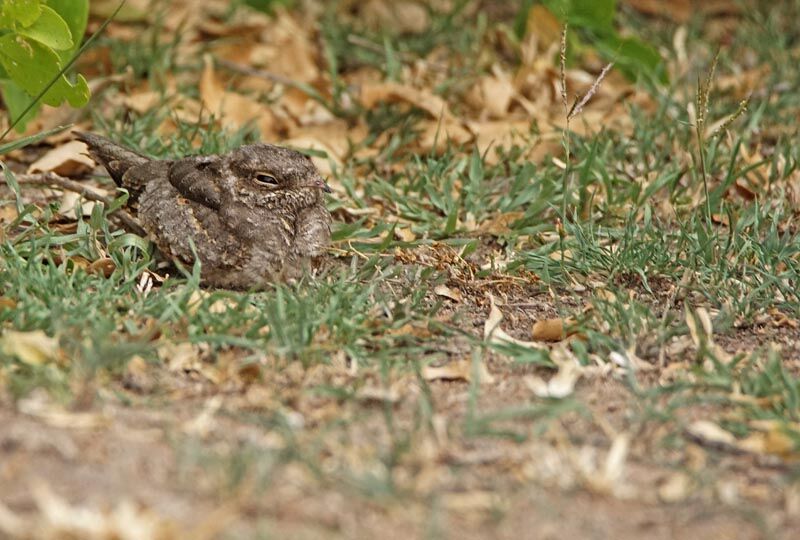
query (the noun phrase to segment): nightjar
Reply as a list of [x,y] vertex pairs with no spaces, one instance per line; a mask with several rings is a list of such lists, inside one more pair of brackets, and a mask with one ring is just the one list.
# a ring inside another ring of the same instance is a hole
[[323,192],[331,191],[309,157],[290,149],[263,143],[243,146],[225,155],[196,156],[173,160],[153,160],[95,134],[76,132],[77,138],[88,145],[91,155],[105,167],[117,185],[130,191],[129,206],[135,210],[143,227],[163,254],[186,265],[192,265],[197,258],[201,264],[201,279],[207,286],[240,289],[260,288],[270,283],[298,277],[306,266],[323,255],[330,241],[331,217],[324,204]]

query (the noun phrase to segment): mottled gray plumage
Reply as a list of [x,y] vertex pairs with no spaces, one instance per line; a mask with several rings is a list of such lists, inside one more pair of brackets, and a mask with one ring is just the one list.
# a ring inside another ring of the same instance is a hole
[[330,241],[331,216],[323,204],[323,191],[330,190],[310,159],[299,152],[274,145],[258,144],[243,146],[225,155],[196,156],[175,160],[152,160],[102,137],[88,133],[77,133],[77,137],[87,144],[93,157],[104,165],[115,182],[130,192],[129,205],[137,210],[139,220],[159,249],[168,256],[188,265],[194,263],[193,244],[201,265],[203,282],[209,286],[243,289],[256,287],[298,276],[308,261],[322,256]]

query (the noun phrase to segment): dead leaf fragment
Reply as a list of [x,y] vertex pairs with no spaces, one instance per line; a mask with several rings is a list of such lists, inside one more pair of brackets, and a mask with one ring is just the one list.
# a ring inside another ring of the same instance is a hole
[[68,177],[74,177],[82,175],[90,171],[95,167],[95,163],[88,155],[88,149],[85,143],[78,141],[71,141],[52,149],[46,153],[40,158],[30,165],[28,169],[28,174],[48,172],[53,172],[61,176]]
[[703,444],[714,446],[730,448],[736,448],[737,441],[734,435],[723,429],[713,422],[704,420],[694,421],[686,430],[688,435]]
[[158,353],[159,359],[167,364],[169,370],[174,372],[196,370],[200,364],[199,353],[196,346],[188,342],[180,343],[175,343],[169,342],[158,347]]
[[535,342],[529,342],[517,339],[506,333],[499,325],[503,318],[503,314],[495,303],[494,297],[490,293],[489,297],[490,301],[490,313],[484,325],[484,340],[496,344],[512,344],[531,349],[545,349],[545,346]]
[[660,500],[667,503],[676,503],[685,500],[691,492],[692,482],[690,477],[685,472],[678,472],[669,476],[658,488],[658,495]]
[[793,457],[797,460],[796,445],[795,440],[785,431],[779,428],[770,429],[765,432],[757,432],[740,441],[738,445],[740,449],[749,452],[759,454],[770,454],[788,458]]
[[[423,378],[428,381],[440,380],[451,381],[458,381],[471,382],[473,375],[473,370],[472,361],[468,360],[461,360],[448,363],[442,366],[425,366],[422,371]],[[481,383],[490,384],[494,383],[494,378],[488,371],[483,363],[479,363],[478,374]]]
[[31,495],[35,504],[35,511],[18,513],[0,503],[0,534],[3,538],[32,539],[56,539],[79,538],[86,540],[147,538],[164,540],[178,537],[178,528],[175,524],[161,517],[152,509],[127,499],[120,500],[112,507],[102,508],[74,505],[61,498],[44,481],[34,480],[30,486],[24,486]]
[[213,60],[210,55],[205,55],[204,60],[204,69],[199,83],[200,95],[204,105],[220,122],[222,126],[234,130],[239,129],[252,121],[259,130],[262,138],[275,137],[278,130],[277,120],[270,109],[261,103],[247,96],[235,92],[227,91],[215,72]]
[[390,387],[364,386],[357,391],[355,396],[359,401],[367,403],[382,403],[395,404],[399,402],[401,398],[398,388]]
[[546,319],[535,322],[532,327],[532,338],[537,341],[558,341],[562,340],[566,337],[565,326],[565,320],[561,318],[556,318],[552,319]]
[[438,153],[444,152],[449,146],[461,146],[473,140],[473,136],[460,122],[450,119],[448,119],[442,122],[435,120],[420,123],[422,131],[418,137],[417,144],[420,150],[425,151],[435,150]]
[[201,438],[206,438],[215,426],[215,416],[223,404],[221,396],[216,395],[206,401],[202,409],[198,415],[191,419],[185,422],[182,426],[184,433]]
[[266,39],[267,43],[257,45],[250,54],[249,62],[252,66],[265,67],[272,72],[285,76],[295,81],[309,83],[315,81],[320,75],[320,70],[317,64],[317,46],[312,40],[309,33],[304,27],[302,22],[296,20],[286,9],[276,9],[275,16],[267,19],[268,29],[262,34]]
[[529,11],[526,23],[526,39],[535,39],[541,43],[540,50],[545,50],[559,40],[561,32],[561,24],[553,13],[543,5],[534,4]]
[[58,358],[59,348],[57,339],[50,337],[41,330],[27,332],[11,331],[6,331],[0,339],[0,349],[5,355],[12,356],[29,365],[42,365],[50,361],[54,361]]
[[58,403],[54,403],[45,390],[39,388],[17,402],[17,409],[22,413],[39,419],[49,425],[55,427],[73,429],[94,429],[106,425],[110,419],[104,414],[93,412],[84,412],[68,410]]
[[463,301],[463,295],[460,290],[451,288],[445,285],[439,285],[434,288],[434,293],[438,295],[443,297],[448,298],[456,302],[460,302]]
[[101,275],[106,278],[109,278],[113,273],[116,268],[115,262],[111,258],[106,257],[98,259],[90,263],[87,268],[87,273]]
[[498,70],[498,73],[490,76],[483,77],[480,82],[480,87],[483,99],[483,105],[485,110],[491,118],[498,119],[506,117],[515,91],[512,81],[508,75]]
[[497,508],[502,505],[502,499],[496,494],[492,492],[476,490],[462,493],[454,493],[446,494],[443,499],[443,505],[450,510],[466,512],[486,512]]
[[4,296],[0,296],[0,310],[5,309],[14,309],[17,305],[17,301],[13,299]]
[[576,384],[582,374],[582,370],[576,359],[565,359],[560,365],[557,373],[547,381],[537,376],[529,376],[525,377],[524,381],[526,385],[537,397],[561,399],[567,397],[573,393]]
[[375,29],[388,30],[393,33],[401,34],[406,33],[423,33],[430,27],[430,19],[427,9],[418,2],[407,0],[369,0],[362,8],[361,16],[369,26]]
[[662,17],[681,23],[688,22],[693,11],[691,0],[623,0],[634,9],[644,14]]
[[405,103],[427,112],[432,118],[437,119],[441,116],[449,117],[450,115],[446,102],[440,97],[427,90],[420,89],[394,82],[384,82],[380,83],[367,83],[361,86],[360,101],[365,108],[373,108],[378,102],[386,102]]

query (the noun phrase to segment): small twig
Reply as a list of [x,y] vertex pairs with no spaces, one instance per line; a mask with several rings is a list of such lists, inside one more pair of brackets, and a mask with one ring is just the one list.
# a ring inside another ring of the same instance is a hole
[[224,68],[237,73],[264,79],[280,84],[288,86],[302,88],[302,84],[285,76],[269,71],[253,68],[249,66],[230,61],[225,59],[215,58],[215,63]]
[[217,65],[235,73],[241,74],[266,80],[292,88],[299,90],[318,103],[335,114],[337,113],[334,105],[330,103],[310,84],[294,80],[288,77],[269,71],[253,68],[249,66],[230,61],[225,59],[215,58],[214,61]]
[[[95,202],[102,203],[108,208],[112,207],[113,201],[99,193],[87,185],[60,176],[51,172],[46,173],[32,174],[24,174],[16,175],[16,178],[20,185],[55,186],[67,191],[77,193],[86,199]],[[129,231],[141,236],[146,237],[146,233],[136,218],[123,209],[117,209],[108,214],[116,219]]]

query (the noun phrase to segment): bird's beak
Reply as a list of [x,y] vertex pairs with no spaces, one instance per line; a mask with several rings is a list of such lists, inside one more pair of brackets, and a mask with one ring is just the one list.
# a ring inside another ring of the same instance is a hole
[[320,189],[326,193],[332,193],[333,191],[324,179],[320,176],[312,181],[312,187]]

